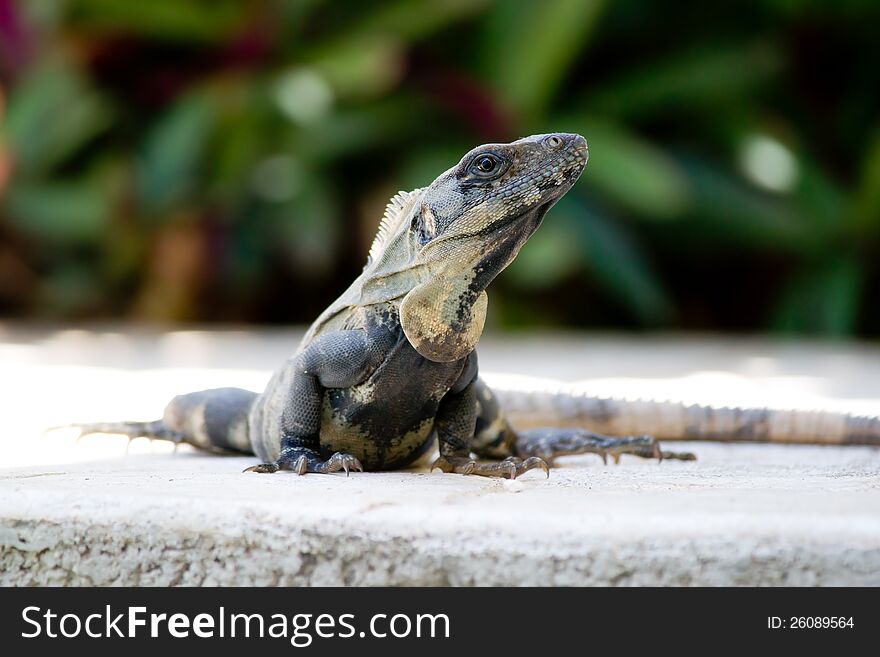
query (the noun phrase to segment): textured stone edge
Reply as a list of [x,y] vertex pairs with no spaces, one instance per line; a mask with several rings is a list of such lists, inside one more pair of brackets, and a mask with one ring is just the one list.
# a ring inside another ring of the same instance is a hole
[[0,584],[7,586],[61,585],[68,586],[171,586],[226,585],[287,586],[364,585],[371,586],[566,585],[836,585],[880,585],[880,548],[763,537],[644,538],[628,542],[600,539],[563,544],[515,544],[511,538],[474,535],[404,537],[371,532],[256,526],[251,534],[172,528],[152,522],[100,524],[81,520],[61,521],[4,518],[0,523]]

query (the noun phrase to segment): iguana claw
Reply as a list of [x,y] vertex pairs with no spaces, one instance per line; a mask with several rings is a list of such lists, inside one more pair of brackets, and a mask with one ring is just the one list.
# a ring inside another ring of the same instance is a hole
[[276,461],[257,465],[247,468],[242,472],[267,473],[274,473],[280,470],[290,470],[299,475],[310,473],[329,474],[343,469],[348,477],[351,470],[363,472],[363,466],[357,458],[349,454],[337,452],[324,462],[317,456],[311,453],[300,453],[284,454]]
[[347,477],[352,469],[363,473],[363,468],[359,460],[352,455],[340,452],[338,452],[332,455],[330,459],[320,466],[324,468],[322,471],[326,473],[335,472],[341,469],[345,471]]
[[257,465],[251,466],[242,471],[245,473],[252,472],[257,473],[272,473],[276,472],[281,468],[275,463],[265,463]]
[[499,477],[505,477],[509,479],[514,479],[532,469],[541,469],[549,478],[549,466],[544,460],[538,457],[531,457],[524,460],[513,456],[508,457],[501,461],[478,461],[468,457],[448,456],[440,456],[431,464],[431,471],[438,468],[445,473],[454,473],[467,475],[471,474],[480,476]]

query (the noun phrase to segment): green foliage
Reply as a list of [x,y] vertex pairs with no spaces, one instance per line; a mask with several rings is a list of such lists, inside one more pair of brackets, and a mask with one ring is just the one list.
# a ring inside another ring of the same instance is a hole
[[690,202],[690,193],[687,180],[681,166],[663,150],[624,126],[602,117],[584,115],[570,120],[562,119],[558,122],[572,131],[590,135],[589,144],[591,159],[602,161],[602,166],[592,168],[584,185],[624,208],[647,219],[673,218],[681,215]]
[[767,330],[832,336],[875,335],[880,325],[880,88],[876,83],[880,20],[876,3],[764,1],[714,4],[587,0],[374,0],[368,3],[332,3],[321,0],[149,0],[75,0],[23,3],[0,0],[0,287],[0,314],[90,318],[122,315],[156,320],[307,321],[358,272],[386,199],[397,190],[424,185],[477,143],[549,131],[580,131],[590,142],[591,161],[579,185],[554,210],[495,290],[502,319],[538,323],[537,312],[521,312],[533,301],[547,318],[586,325]]
[[488,17],[488,41],[490,45],[484,49],[491,88],[502,95],[500,99],[527,117],[539,115],[544,111],[579,52],[589,41],[590,34],[605,5],[604,0],[546,0],[542,2],[532,2],[528,0],[513,0],[498,3]]
[[77,0],[68,3],[68,20],[71,25],[96,31],[105,31],[111,34],[121,33],[152,38],[212,42],[232,35],[245,17],[245,3],[234,0],[189,1],[183,2],[176,0],[150,0],[146,2],[131,2],[127,0]]
[[856,324],[859,307],[857,301],[860,297],[863,283],[861,267],[853,257],[832,257],[811,265],[795,276],[780,300],[774,318],[774,328],[789,332],[808,332],[834,336],[844,336],[852,334]]
[[202,94],[193,94],[179,100],[160,116],[145,134],[138,155],[138,187],[141,205],[146,213],[156,216],[165,217],[190,194],[197,183],[197,168],[204,155],[205,148],[213,127],[214,111],[218,107]]
[[16,226],[23,234],[49,244],[71,244],[96,241],[106,227],[110,214],[105,191],[98,185],[87,179],[82,181],[70,181],[46,183],[21,183],[10,190],[5,199],[12,225]]
[[106,101],[88,84],[83,75],[68,62],[48,58],[37,64],[21,82],[11,97],[3,128],[10,152],[14,155],[16,168],[22,176],[44,175],[54,167],[62,164],[108,126],[111,120],[111,112]]

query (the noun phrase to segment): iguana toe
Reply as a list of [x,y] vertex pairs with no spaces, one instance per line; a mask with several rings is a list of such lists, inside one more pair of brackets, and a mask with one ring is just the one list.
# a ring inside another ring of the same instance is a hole
[[325,462],[317,466],[314,472],[329,473],[336,472],[343,469],[348,477],[351,469],[363,472],[363,466],[357,458],[349,454],[340,452],[336,452]]
[[258,473],[272,473],[276,472],[280,469],[277,463],[265,463],[249,467],[242,471],[245,473],[251,472]]
[[312,453],[294,453],[282,454],[278,460],[249,467],[243,472],[268,473],[273,473],[283,470],[289,470],[301,475],[308,473],[329,474],[343,470],[347,477],[351,470],[363,472],[363,466],[357,458],[349,454],[337,452],[324,462],[318,456]]
[[454,456],[441,456],[431,465],[431,471],[438,468],[445,473],[451,473],[513,479],[532,469],[542,469],[549,477],[549,467],[545,461],[538,457],[531,457],[525,460],[512,456],[500,461],[477,461],[468,457]]
[[543,459],[539,457],[530,457],[518,465],[516,469],[516,477],[532,469],[541,469],[545,474],[545,478],[549,478],[549,464]]

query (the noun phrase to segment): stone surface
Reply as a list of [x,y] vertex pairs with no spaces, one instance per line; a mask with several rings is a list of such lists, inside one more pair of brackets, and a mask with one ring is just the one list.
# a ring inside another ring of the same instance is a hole
[[[296,332],[134,333],[119,330],[59,331],[0,325],[0,393],[5,422],[0,441],[0,584],[177,584],[550,585],[721,584],[880,585],[880,449],[795,446],[692,444],[700,459],[695,463],[656,463],[624,458],[620,466],[603,466],[597,457],[571,457],[546,480],[535,471],[514,482],[416,471],[325,476],[241,475],[253,458],[207,456],[142,440],[133,441],[129,455],[119,437],[93,436],[76,445],[69,432],[40,433],[52,424],[99,419],[152,419],[172,395],[203,387],[230,385],[259,388],[296,342]],[[482,368],[583,382],[614,394],[624,390],[646,396],[707,400],[756,399],[790,405],[878,412],[880,351],[873,347],[671,336],[642,339],[558,335],[485,341],[481,346]]]

